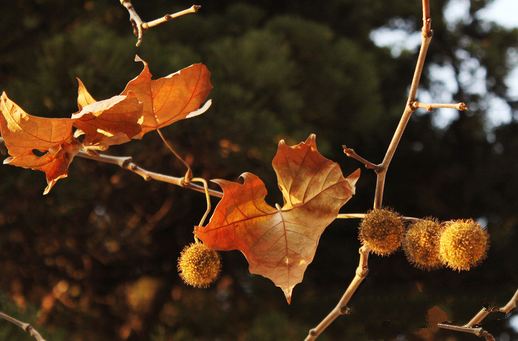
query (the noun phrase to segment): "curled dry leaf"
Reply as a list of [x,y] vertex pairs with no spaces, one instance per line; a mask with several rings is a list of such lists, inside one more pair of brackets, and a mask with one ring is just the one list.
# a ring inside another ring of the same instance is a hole
[[29,115],[15,103],[8,98],[5,91],[0,98],[0,126],[3,139],[11,156],[4,160],[4,164],[8,164],[42,171],[46,173],[48,186],[45,190],[44,194],[48,193],[57,180],[66,177],[68,173],[68,166],[80,148],[80,144],[72,137],[73,120],[64,118],[45,118]]
[[204,103],[212,88],[210,81],[210,73],[204,64],[194,64],[177,72],[156,80],[151,79],[152,76],[149,70],[148,64],[137,56],[135,60],[144,63],[144,70],[134,79],[129,82],[122,93],[123,96],[132,91],[143,105],[143,115],[142,132],[135,138],[141,138],[146,133],[166,126],[180,120],[193,117],[203,113],[210,107],[212,101],[208,101],[200,108],[201,104]]
[[306,268],[313,260],[320,237],[327,226],[336,218],[341,207],[351,198],[355,191],[355,186],[360,174],[359,169],[345,179],[338,164],[325,158],[317,151],[315,135],[311,135],[306,141],[290,148],[281,140],[273,164],[284,199],[283,208],[269,206],[264,199],[267,193],[264,183],[252,173],[243,173],[244,184],[223,180],[214,180],[222,188],[224,194],[207,226],[197,226],[194,234],[210,248],[217,250],[240,250],[248,260],[250,273],[259,274],[270,279],[283,290],[289,304],[294,286],[302,281]]
[[121,95],[97,102],[93,98],[87,91],[82,82],[78,79],[79,84],[78,97],[78,106],[80,111],[72,115],[72,119],[75,120],[74,126],[80,130],[75,133],[76,137],[84,134],[85,137],[82,143],[85,148],[93,148],[101,150],[106,150],[109,146],[128,142],[142,131],[141,125],[143,117],[142,105],[137,98],[134,93],[130,92],[125,96]]

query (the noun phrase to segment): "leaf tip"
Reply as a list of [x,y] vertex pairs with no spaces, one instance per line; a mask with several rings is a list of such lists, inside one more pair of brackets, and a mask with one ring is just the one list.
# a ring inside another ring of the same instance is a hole
[[290,306],[291,302],[292,296],[292,288],[287,289],[283,290],[284,291],[287,302]]

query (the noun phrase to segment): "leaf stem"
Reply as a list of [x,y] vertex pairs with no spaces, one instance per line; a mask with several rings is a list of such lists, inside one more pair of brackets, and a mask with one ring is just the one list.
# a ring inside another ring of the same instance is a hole
[[168,141],[167,141],[159,128],[156,129],[156,130],[162,140],[169,150],[184,164],[187,169],[186,173],[184,177],[185,182],[189,183],[193,177],[191,169],[189,164],[177,153],[176,152]]
[[39,341],[45,341],[45,339],[41,336],[37,330],[32,327],[29,323],[25,323],[18,320],[0,311],[0,318],[2,318],[7,321],[15,325],[20,328]]
[[211,210],[211,206],[210,197],[208,186],[206,180],[202,178],[194,178],[190,180],[194,182],[201,182],[203,185],[203,187],[205,190],[207,204],[207,208],[205,213],[202,218],[199,224],[199,226],[203,226],[206,219]]

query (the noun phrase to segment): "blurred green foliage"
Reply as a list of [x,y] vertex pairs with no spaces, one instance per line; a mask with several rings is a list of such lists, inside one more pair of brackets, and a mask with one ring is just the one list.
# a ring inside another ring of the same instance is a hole
[[[147,31],[140,49],[136,48],[126,10],[117,1],[85,0],[14,0],[3,4],[0,16],[0,89],[32,115],[67,118],[76,110],[77,76],[97,100],[117,95],[143,68],[133,61],[136,54],[148,62],[155,79],[202,61],[211,72],[213,106],[204,115],[169,126],[163,132],[182,156],[191,161],[194,174],[208,179],[220,178],[235,180],[245,170],[259,175],[267,184],[269,204],[282,201],[271,164],[279,139],[295,145],[315,132],[320,153],[340,164],[346,176],[361,165],[343,154],[341,146],[347,145],[372,162],[381,162],[404,106],[415,63],[416,51],[404,51],[398,56],[372,42],[369,35],[377,28],[402,29],[410,33],[420,30],[420,1],[334,0],[323,3],[304,1],[214,1],[203,3],[199,13],[187,15]],[[176,273],[176,260],[184,246],[192,240],[192,230],[205,211],[205,198],[198,193],[158,182],[149,182],[114,166],[77,158],[71,165],[69,178],[59,181],[50,194],[42,197],[45,182],[43,173],[6,166],[0,167],[0,292],[6,293],[1,307],[13,316],[45,327],[47,340],[301,340],[335,305],[355,273],[358,260],[357,221],[336,221],[323,234],[314,262],[308,267],[304,282],[295,288],[292,305],[288,306],[281,291],[265,278],[249,275],[245,259],[238,251],[223,253],[224,273],[212,289],[202,290],[185,287]],[[518,125],[515,105],[504,82],[512,67],[518,32],[470,18],[453,26],[444,21],[442,14],[448,0],[431,2],[434,34],[421,89],[440,97],[445,86],[429,76],[430,65],[451,67],[458,80],[454,101],[466,101],[472,110],[458,115],[447,127],[434,126],[433,113],[417,112],[410,122],[388,173],[384,202],[404,215],[444,219],[475,218],[487,225],[493,244],[486,262],[466,274],[443,270],[425,273],[410,266],[401,252],[389,258],[370,257],[370,274],[351,302],[352,314],[337,319],[319,339],[390,340],[395,339],[424,340],[417,332],[427,326],[426,311],[437,305],[462,325],[486,304],[504,305],[518,286],[518,270],[515,247],[518,243],[517,182]],[[185,170],[155,134],[147,134],[144,139],[109,149],[113,155],[131,155],[140,166],[153,171],[181,177]],[[364,169],[354,198],[343,208],[344,212],[364,212],[371,208],[376,176]],[[186,1],[132,1],[143,20],[150,20],[193,5]],[[510,104],[515,117],[504,125],[492,129],[487,125],[492,95]],[[484,68],[486,93],[475,93],[459,79],[468,62],[474,61]],[[505,321],[490,316],[485,326],[497,336],[506,333],[515,339],[518,335]],[[2,320],[0,335],[9,340],[28,339],[27,335]],[[473,336],[441,331],[430,334],[428,340],[471,340]],[[472,16],[487,1],[471,1]]]

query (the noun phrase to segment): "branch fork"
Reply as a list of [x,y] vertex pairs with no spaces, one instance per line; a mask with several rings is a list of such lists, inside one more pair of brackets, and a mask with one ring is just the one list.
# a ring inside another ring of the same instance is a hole
[[150,28],[171,20],[178,17],[191,13],[195,13],[202,7],[199,5],[194,5],[187,9],[171,14],[167,14],[163,17],[149,22],[144,22],[137,13],[130,0],[120,0],[121,5],[122,5],[128,10],[130,17],[129,19],[131,23],[133,28],[133,32],[138,39],[136,44],[137,48],[141,43],[143,39],[143,34]]

